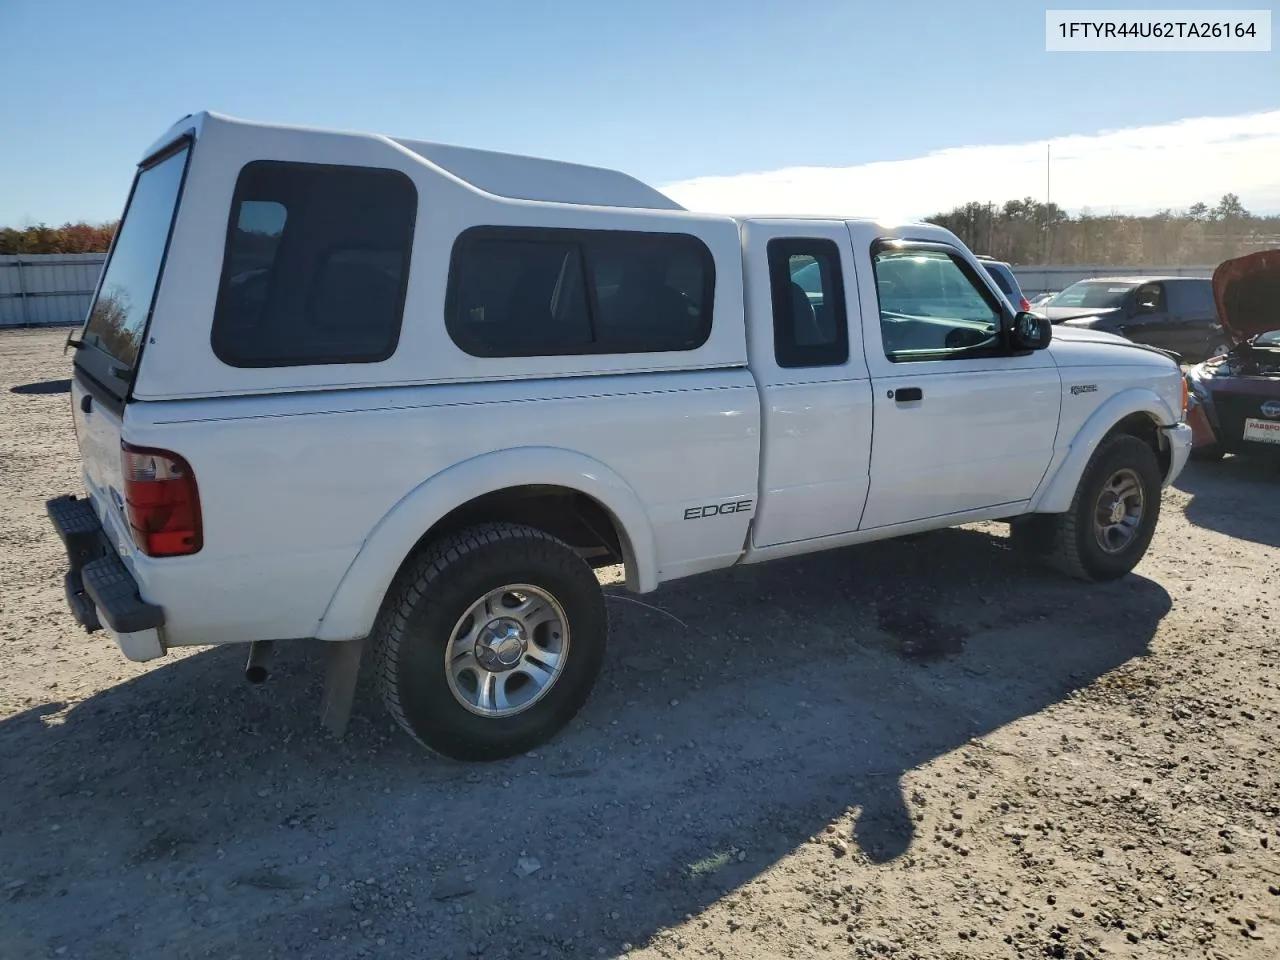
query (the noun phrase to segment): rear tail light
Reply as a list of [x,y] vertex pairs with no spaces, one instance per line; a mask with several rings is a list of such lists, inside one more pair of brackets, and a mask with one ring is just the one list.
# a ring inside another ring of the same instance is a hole
[[1181,420],[1185,422],[1190,404],[1190,392],[1188,379],[1184,373],[1182,380],[1182,386],[1181,395],[1182,403],[1182,413]]
[[133,539],[139,550],[148,556],[159,557],[188,555],[198,552],[202,546],[202,528],[198,491],[194,475],[185,459],[171,451],[138,447],[122,442],[124,494]]
[[1022,312],[1029,312],[1031,308],[1030,302],[1024,297],[1022,297],[1019,303],[1019,307]]

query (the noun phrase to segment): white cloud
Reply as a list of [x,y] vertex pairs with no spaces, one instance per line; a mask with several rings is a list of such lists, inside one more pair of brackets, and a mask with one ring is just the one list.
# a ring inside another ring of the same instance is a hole
[[[1280,111],[1208,118],[1051,139],[1051,200],[1074,213],[1085,206],[1096,212],[1149,213],[1161,208],[1184,209],[1200,200],[1212,206],[1225,192],[1237,193],[1245,207],[1257,213],[1280,213],[1280,115]],[[661,187],[662,191],[692,211],[742,214],[820,214],[917,219],[969,201],[997,202],[1029,196],[1043,201],[1046,189],[1046,140],[1024,144],[955,147],[908,160],[872,162],[848,167],[797,167],[757,173],[691,179]]]

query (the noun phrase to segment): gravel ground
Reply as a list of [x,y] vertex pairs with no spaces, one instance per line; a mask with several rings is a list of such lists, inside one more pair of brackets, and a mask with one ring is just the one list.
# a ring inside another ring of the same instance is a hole
[[1092,588],[1024,567],[1008,549],[1003,525],[980,525],[692,579],[638,600],[614,593],[612,652],[594,698],[570,729],[538,752],[494,765],[459,765],[427,757],[394,728],[364,678],[349,734],[338,742],[319,729],[320,650],[303,642],[277,650],[272,680],[257,688],[241,680],[244,647],[189,651],[146,665],[129,664],[107,640],[81,632],[64,607],[60,545],[43,515],[45,498],[78,489],[76,450],[69,415],[61,330],[0,332],[0,578],[0,957],[8,958],[725,957],[1280,957],[1280,786],[1278,779],[1280,534],[1276,470],[1237,459],[1190,468],[1167,497],[1153,549],[1133,576]]

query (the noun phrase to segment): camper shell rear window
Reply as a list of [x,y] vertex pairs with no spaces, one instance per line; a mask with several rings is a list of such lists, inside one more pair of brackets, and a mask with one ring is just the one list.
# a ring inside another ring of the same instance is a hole
[[147,333],[186,174],[191,143],[187,137],[140,165],[78,345],[76,364],[117,399],[124,399],[132,382]]
[[400,333],[417,207],[417,190],[409,176],[391,169],[256,160],[242,168],[235,189],[212,328],[212,348],[221,361],[236,367],[270,367],[383,361],[394,353]]

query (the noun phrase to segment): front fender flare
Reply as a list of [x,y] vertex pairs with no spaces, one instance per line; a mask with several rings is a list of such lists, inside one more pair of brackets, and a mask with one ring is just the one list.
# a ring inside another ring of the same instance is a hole
[[1101,442],[1117,423],[1135,413],[1146,413],[1160,426],[1172,424],[1177,419],[1163,399],[1153,390],[1143,387],[1131,387],[1109,398],[1088,418],[1072,440],[1064,456],[1056,468],[1047,473],[1047,479],[1030,505],[1030,512],[1043,513],[1062,513],[1069,509],[1079,482],[1094,452]]
[[449,512],[485,494],[527,485],[553,485],[575,490],[596,500],[612,515],[621,537],[629,589],[643,593],[656,589],[658,578],[657,551],[651,523],[638,495],[618,474],[600,462],[575,451],[550,447],[521,447],[492,452],[461,462],[427,479],[399,500],[371,531],[343,577],[318,625],[316,637],[330,642],[363,638],[371,631],[382,601],[403,561],[425,533]]

